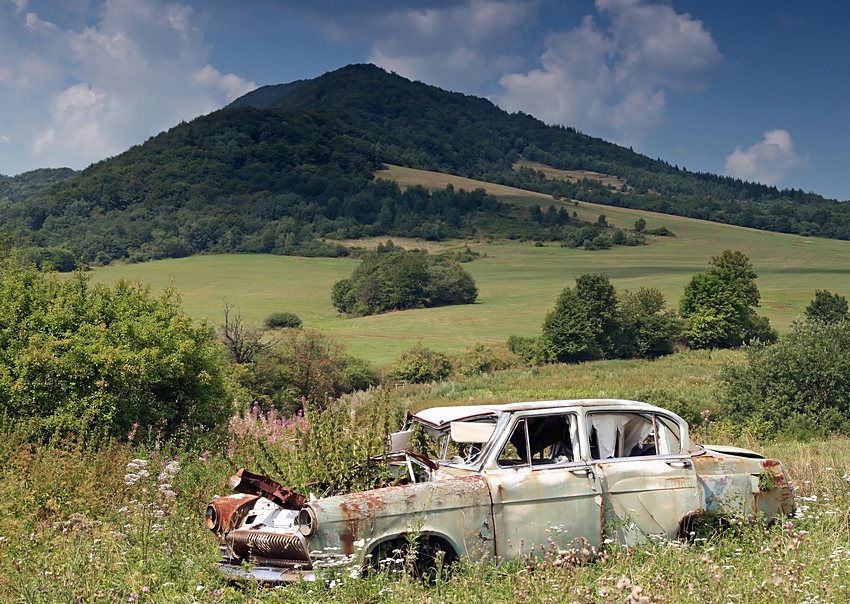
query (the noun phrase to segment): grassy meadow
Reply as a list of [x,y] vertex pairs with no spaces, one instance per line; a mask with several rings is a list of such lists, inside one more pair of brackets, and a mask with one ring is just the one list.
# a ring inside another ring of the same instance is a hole
[[[584,203],[566,206],[591,222],[602,212],[614,226],[630,228],[638,217],[645,217],[648,228],[667,226],[677,237],[655,238],[649,245],[590,252],[551,244],[536,248],[532,242],[484,241],[430,243],[395,239],[407,246],[423,246],[435,251],[460,247],[466,243],[486,257],[465,265],[479,286],[479,299],[475,305],[412,310],[351,319],[340,317],[330,305],[330,290],[335,281],[349,276],[358,261],[350,259],[303,258],[262,255],[200,256],[94,269],[95,281],[112,282],[122,278],[149,284],[155,291],[174,286],[190,314],[219,324],[225,302],[234,305],[247,320],[260,324],[272,312],[285,311],[297,313],[306,325],[339,337],[353,354],[381,364],[390,361],[415,342],[444,351],[462,350],[475,343],[500,344],[510,335],[535,335],[562,288],[573,284],[576,276],[589,272],[606,272],[619,290],[651,286],[664,292],[669,306],[674,307],[691,275],[706,270],[710,257],[731,248],[748,254],[758,272],[763,312],[780,331],[785,330],[813,296],[815,289],[828,289],[844,295],[850,294],[850,242],[778,234],[673,216]],[[508,202],[530,204],[559,204],[549,196],[438,173],[395,167],[378,174],[398,181],[401,186],[417,184],[439,189],[450,183],[467,189],[480,186]]]
[[[210,497],[228,492],[227,477],[240,465],[258,469],[277,460],[281,467],[273,476],[285,483],[306,469],[297,465],[302,445],[287,426],[272,428],[262,415],[233,420],[224,441],[159,443],[141,430],[134,443],[107,443],[97,448],[64,440],[40,446],[28,445],[13,426],[0,424],[0,602],[253,603],[258,602],[461,603],[494,602],[523,603],[699,603],[848,602],[850,593],[850,441],[843,439],[806,443],[759,443],[740,436],[734,444],[749,446],[783,460],[797,490],[798,515],[768,527],[756,522],[733,524],[727,531],[686,542],[659,542],[628,549],[610,546],[592,563],[565,560],[555,555],[504,564],[466,563],[429,586],[397,573],[380,573],[356,580],[342,573],[323,582],[267,589],[252,583],[229,584],[213,570],[218,554],[216,538],[203,527],[203,512]],[[734,361],[736,353],[699,351],[652,361],[607,361],[506,372],[436,384],[407,387],[389,392],[390,400],[412,409],[434,404],[575,396],[659,397],[677,404],[711,408],[715,393],[715,372],[724,362]],[[374,417],[375,394],[358,394],[353,402],[355,414],[342,410],[356,431],[372,431],[374,424],[359,417]],[[728,442],[723,426],[710,423],[697,432],[702,441]]]

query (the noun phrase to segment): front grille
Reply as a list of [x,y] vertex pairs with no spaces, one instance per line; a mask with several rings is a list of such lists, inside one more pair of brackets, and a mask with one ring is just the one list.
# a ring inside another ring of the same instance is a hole
[[271,532],[256,530],[233,530],[227,537],[228,544],[234,553],[241,559],[286,567],[298,565],[309,566],[310,560],[305,539],[301,534]]

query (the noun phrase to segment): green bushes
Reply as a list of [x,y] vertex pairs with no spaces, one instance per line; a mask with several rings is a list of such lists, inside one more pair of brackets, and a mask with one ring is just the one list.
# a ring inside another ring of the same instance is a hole
[[738,251],[726,250],[720,255],[711,259],[712,268],[693,277],[686,287],[680,302],[680,312],[686,324],[684,332],[691,348],[725,348],[736,347],[753,340],[775,342],[778,334],[770,328],[767,318],[757,316],[754,310],[760,303],[760,294],[755,282],[757,276],[747,256]]
[[444,257],[431,257],[420,251],[406,251],[388,242],[386,246],[380,246],[377,252],[365,254],[362,262],[354,271],[351,278],[342,280],[334,284],[332,291],[332,304],[341,312],[354,316],[370,315],[388,311],[414,308],[473,303],[477,297],[477,288],[471,275],[461,267],[457,261]]
[[548,362],[574,362],[603,358],[652,358],[671,353],[681,330],[680,322],[675,313],[664,310],[664,296],[656,289],[642,288],[635,292],[627,292],[620,298],[605,274],[586,274],[576,278],[576,288],[565,288],[556,301],[555,308],[546,315],[540,338],[509,337],[508,348],[529,364]]
[[121,281],[112,288],[92,284],[81,272],[68,280],[59,280],[30,269],[21,268],[8,261],[0,265],[0,412],[18,420],[34,422],[37,431],[84,432],[125,436],[134,424],[152,427],[166,435],[182,427],[214,428],[227,420],[231,412],[226,377],[226,362],[209,328],[196,325],[183,314],[172,291],[155,298],[146,290]]
[[820,321],[830,323],[835,323],[850,320],[850,315],[848,312],[848,303],[845,297],[839,295],[825,290],[816,290],[814,298],[805,309],[805,315],[807,320],[812,321]]
[[448,356],[420,345],[416,345],[404,352],[396,363],[390,370],[390,377],[396,381],[406,383],[422,383],[441,380],[449,376],[452,371],[452,365]]
[[728,366],[723,373],[725,400],[733,420],[760,428],[755,431],[764,437],[782,433],[798,437],[811,437],[832,432],[850,433],[850,322],[830,323],[818,322],[796,323],[787,336],[772,346],[759,345],[748,348],[745,363]]
[[344,346],[332,338],[314,330],[290,330],[273,340],[257,354],[255,360],[247,369],[246,386],[254,396],[289,413],[299,406],[301,397],[321,406],[331,397],[361,389],[366,389],[380,383],[377,373],[367,362],[348,356]]
[[293,313],[287,312],[278,312],[270,315],[265,322],[266,327],[270,329],[297,328],[302,328],[302,322],[300,318]]
[[458,355],[454,363],[456,373],[462,376],[470,376],[490,373],[494,371],[506,369],[515,364],[515,361],[504,354],[500,354],[495,350],[482,344],[478,344]]

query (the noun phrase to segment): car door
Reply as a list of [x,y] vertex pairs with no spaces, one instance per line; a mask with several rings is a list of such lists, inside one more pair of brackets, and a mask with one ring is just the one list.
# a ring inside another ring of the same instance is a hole
[[681,450],[681,428],[676,420],[656,413],[594,412],[587,414],[587,427],[592,465],[596,472],[602,492],[606,535],[628,545],[633,545],[654,536],[673,538],[678,536],[682,520],[701,508],[700,490],[690,454]]
[[582,549],[584,538],[595,547],[602,541],[601,499],[592,467],[580,459],[577,418],[573,413],[518,415],[507,431],[509,435],[495,450],[500,452],[485,473],[491,491],[497,557],[507,559],[552,548],[563,550],[575,547]]

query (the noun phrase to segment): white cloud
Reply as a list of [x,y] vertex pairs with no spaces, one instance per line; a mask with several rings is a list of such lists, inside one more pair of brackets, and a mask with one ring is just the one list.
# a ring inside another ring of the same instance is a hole
[[[368,29],[373,40],[369,61],[411,79],[424,81],[452,89],[469,91],[497,76],[507,68],[516,68],[520,59],[505,53],[505,39],[511,37],[535,16],[536,2],[517,0],[464,0],[461,4],[418,9],[395,9],[381,16],[374,16],[369,25],[359,24],[357,31]],[[343,37],[345,29],[338,24],[332,24],[328,32],[335,38]]]
[[699,84],[703,76],[723,60],[713,38],[700,21],[685,13],[677,13],[671,5],[646,3],[640,0],[597,0],[596,9],[606,26],[601,26],[594,16],[586,16],[576,28],[551,34],[545,41],[545,50],[540,58],[540,66],[525,72],[505,74],[500,81],[503,91],[495,100],[507,110],[523,110],[548,122],[572,125],[592,133],[628,141],[639,139],[642,132],[663,120],[668,91]]
[[208,64],[192,75],[194,81],[199,85],[224,92],[228,101],[232,101],[256,88],[256,84],[232,73],[228,74],[223,74]]
[[0,135],[0,143],[6,143],[10,141],[11,139],[6,135]]
[[27,27],[33,30],[44,31],[52,31],[57,29],[56,24],[48,21],[41,20],[35,12],[28,12],[25,17],[25,23]]
[[18,13],[22,12],[26,9],[28,5],[28,1],[26,0],[12,0],[12,2],[15,6]]
[[34,154],[40,154],[46,148],[54,144],[56,140],[56,130],[53,128],[48,128],[36,137],[32,144],[31,149]]
[[0,44],[0,115],[16,115],[14,122],[1,124],[7,136],[25,149],[15,149],[15,145],[4,145],[0,158],[0,173],[10,174],[45,165],[80,168],[121,151],[177,123],[218,108],[255,87],[254,83],[235,73],[220,73],[211,62],[212,48],[206,40],[191,6],[160,0],[103,0],[67,4],[62,11],[25,12],[28,3],[20,0],[13,5],[7,4],[7,12],[25,13],[23,18],[7,20]]
[[801,161],[795,149],[791,135],[787,130],[779,129],[766,132],[763,136],[762,140],[743,149],[739,145],[726,159],[726,173],[739,179],[758,182],[769,185],[775,185],[782,181],[792,170],[800,165]]

